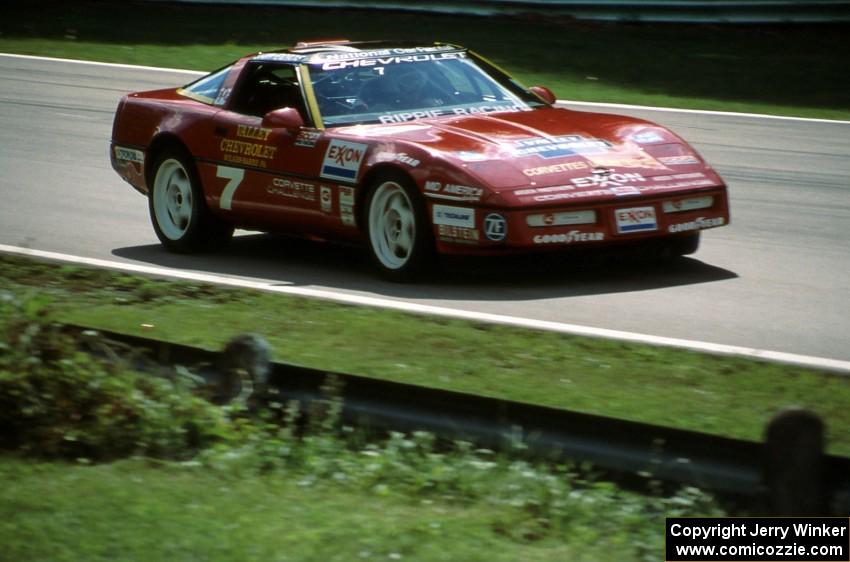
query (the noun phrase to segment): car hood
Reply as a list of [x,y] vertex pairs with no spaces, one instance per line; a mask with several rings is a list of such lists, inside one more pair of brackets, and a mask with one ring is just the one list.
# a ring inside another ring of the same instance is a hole
[[361,127],[360,134],[414,144],[431,154],[435,158],[449,161],[479,184],[497,193],[532,187],[548,187],[569,184],[575,189],[597,189],[601,186],[593,178],[600,174],[608,174],[609,182],[616,184],[616,178],[641,182],[657,176],[664,178],[686,174],[711,177],[714,185],[723,183],[686,142],[668,130],[653,123],[625,116],[575,111],[553,107],[527,111],[423,119],[407,123]]

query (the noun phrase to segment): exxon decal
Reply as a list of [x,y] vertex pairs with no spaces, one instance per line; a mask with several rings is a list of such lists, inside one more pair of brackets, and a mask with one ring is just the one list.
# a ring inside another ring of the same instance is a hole
[[640,207],[624,209],[616,209],[615,216],[618,233],[622,234],[626,233],[657,230],[657,224],[656,215],[654,207],[646,206],[648,207]]
[[335,139],[330,142],[326,151],[323,161],[321,171],[321,177],[331,179],[351,182],[356,181],[357,176],[367,148],[366,144],[344,141]]
[[570,181],[576,186],[582,188],[597,187],[595,188],[610,187],[621,187],[625,184],[639,182],[645,182],[646,180],[641,174],[635,173],[614,173],[612,174],[595,174],[592,176],[574,178]]

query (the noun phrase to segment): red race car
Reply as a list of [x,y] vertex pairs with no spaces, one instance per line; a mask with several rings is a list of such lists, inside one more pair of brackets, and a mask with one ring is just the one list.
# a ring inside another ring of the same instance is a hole
[[544,87],[524,88],[491,62],[462,47],[438,43],[426,46],[379,42],[330,41],[297,44],[293,49],[249,55],[184,87],[128,94],[121,100],[115,116],[110,155],[114,170],[148,198],[153,226],[164,247],[175,252],[195,252],[226,244],[235,228],[298,233],[317,238],[365,242],[378,267],[392,279],[406,279],[421,271],[435,254],[493,255],[562,249],[566,246],[659,243],[676,256],[696,251],[701,230],[729,223],[726,184],[682,138],[651,122],[622,116],[556,108],[554,95]]

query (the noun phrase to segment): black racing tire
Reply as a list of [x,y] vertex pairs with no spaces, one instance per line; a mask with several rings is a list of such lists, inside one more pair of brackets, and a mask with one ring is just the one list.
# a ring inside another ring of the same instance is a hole
[[227,244],[233,235],[233,226],[212,214],[206,204],[200,179],[192,160],[184,150],[172,149],[159,154],[154,161],[151,188],[149,198],[149,210],[152,224],[157,237],[167,250],[177,253],[196,253],[218,249]]
[[693,233],[674,237],[669,242],[670,251],[673,257],[676,257],[688,255],[695,253],[698,249],[700,244],[701,234],[700,232],[695,232]]
[[430,266],[434,264],[435,251],[432,228],[427,216],[424,201],[412,181],[402,172],[384,172],[370,184],[364,212],[364,224],[367,243],[372,259],[384,277],[395,282],[406,282],[415,280]]

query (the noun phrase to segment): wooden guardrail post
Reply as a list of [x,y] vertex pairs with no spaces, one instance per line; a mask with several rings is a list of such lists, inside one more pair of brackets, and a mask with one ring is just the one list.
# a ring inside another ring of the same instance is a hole
[[815,413],[796,407],[782,410],[770,420],[765,432],[765,452],[764,483],[767,489],[766,508],[771,516],[822,516],[827,514],[828,507],[824,449],[824,423]]
[[226,345],[220,356],[218,368],[219,374],[218,386],[213,402],[225,403],[235,400],[252,407],[256,405],[256,401],[266,392],[271,366],[272,349],[269,343],[262,337],[252,334],[242,334],[232,338]]

